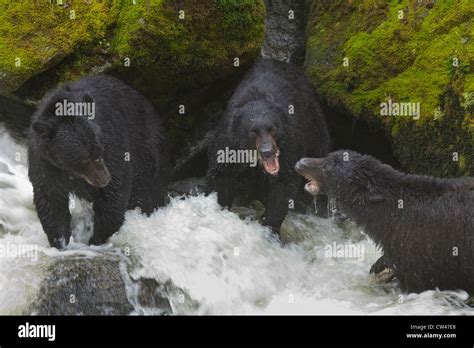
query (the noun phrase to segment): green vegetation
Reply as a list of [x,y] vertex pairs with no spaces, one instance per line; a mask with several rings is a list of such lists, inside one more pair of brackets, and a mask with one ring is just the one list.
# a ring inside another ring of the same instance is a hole
[[117,21],[118,28],[111,44],[120,59],[131,58],[131,68],[125,68],[121,63],[119,71],[128,80],[133,80],[134,84],[143,86],[164,98],[171,96],[178,89],[195,89],[214,81],[225,77],[234,72],[233,59],[238,56],[243,66],[254,58],[263,40],[264,28],[264,6],[262,2],[213,0],[215,1],[185,1],[182,9],[173,2],[163,1],[153,3],[149,6],[137,6],[128,2],[124,3]]
[[[370,0],[353,1],[338,0],[329,2],[315,1],[312,6],[308,29],[307,55],[305,64],[308,75],[321,94],[334,106],[343,106],[354,116],[382,126],[387,135],[391,138],[394,151],[404,168],[412,172],[442,175],[474,175],[474,134],[472,98],[474,91],[474,2],[467,0],[392,0],[388,1]],[[419,121],[409,117],[380,116],[380,103],[389,100],[400,102],[420,102],[421,113]],[[453,152],[460,152],[460,161],[451,160]],[[344,58],[348,58],[348,65],[343,64]]]
[[106,30],[113,20],[115,11],[110,1],[97,2],[92,0],[90,6],[82,2],[80,6],[61,6],[44,1],[1,1],[0,8],[0,91],[9,90],[14,90],[31,77],[53,66],[72,53],[78,47],[89,44],[98,37],[104,36]]
[[[70,81],[91,73],[108,72],[118,75],[155,101],[166,100],[176,92],[199,87],[205,84],[227,76],[235,71],[232,64],[234,57],[239,57],[243,66],[257,53],[264,35],[264,6],[262,0],[248,1],[221,0],[205,1],[188,0],[182,1],[146,0],[62,0],[51,1],[24,1],[0,2],[0,91],[14,91],[30,79],[47,70],[49,75],[54,77],[54,84],[34,86],[42,91],[59,82]],[[21,66],[15,66],[16,58],[21,58]],[[129,58],[130,66],[126,66]]]

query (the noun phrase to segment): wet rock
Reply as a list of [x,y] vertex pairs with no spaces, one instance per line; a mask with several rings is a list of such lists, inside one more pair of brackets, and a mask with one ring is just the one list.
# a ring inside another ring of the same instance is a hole
[[19,95],[39,99],[44,92],[60,82],[71,81],[92,73],[112,73],[126,81],[154,102],[169,100],[169,96],[185,89],[196,89],[233,74],[237,71],[232,63],[235,57],[240,58],[240,66],[250,63],[257,54],[264,36],[264,1],[193,1],[82,1],[68,2],[68,7],[59,6],[52,1],[14,1],[0,2],[0,92],[17,91]]
[[172,196],[187,195],[191,195],[195,196],[196,195],[210,192],[209,185],[205,177],[198,178],[194,177],[190,178],[173,182],[169,186],[169,194]]
[[167,289],[166,285],[160,284],[154,279],[146,278],[141,278],[139,285],[138,295],[137,297],[138,301],[142,307],[146,307],[154,309],[160,309],[160,314],[171,314],[172,310],[167,295]]
[[384,268],[383,270],[379,272],[374,274],[374,278],[376,282],[377,283],[381,284],[385,284],[389,283],[394,282],[396,278],[395,277],[393,270],[394,269],[388,268]]
[[[444,5],[439,2],[412,2],[405,0],[394,3],[381,0],[371,1],[312,1],[307,28],[307,45],[304,65],[309,79],[331,108],[343,111],[358,124],[362,121],[387,139],[394,154],[402,169],[411,173],[439,176],[468,176],[474,173],[474,78],[472,66],[473,41],[468,39],[471,28],[474,8],[469,1],[454,2]],[[419,116],[412,113],[385,115],[381,109],[382,103],[414,103],[414,108],[419,107]],[[457,153],[457,160],[453,160],[453,153]],[[399,12],[403,18],[393,14]],[[379,145],[374,143],[372,149]]]
[[161,283],[154,279],[140,277],[136,279],[128,273],[133,273],[125,262],[115,255],[88,258],[84,257],[67,257],[53,260],[51,264],[43,271],[46,275],[41,284],[36,299],[23,314],[44,315],[129,315],[134,314],[169,315],[180,309],[195,310],[199,309],[199,303],[189,297],[186,291],[177,287],[170,281]]
[[305,27],[307,16],[306,2],[299,0],[265,0],[266,11],[265,30],[265,39],[261,50],[262,56],[288,62],[301,63],[304,54],[305,40]]
[[474,296],[469,297],[466,301],[466,305],[467,305],[474,308]]
[[134,305],[135,309],[133,314],[146,315],[166,315],[186,313],[194,313],[198,311],[200,305],[199,302],[190,297],[186,290],[178,287],[170,280],[159,282],[156,279],[144,277],[135,278],[133,270],[130,272],[133,276],[126,275],[129,292],[129,299]]
[[133,311],[133,306],[128,302],[125,283],[122,278],[118,259],[106,259],[101,257],[91,258],[69,258],[57,259],[48,268],[46,272],[48,274],[42,283],[41,289],[38,293],[38,298],[31,307],[26,314],[49,315],[126,315]]
[[237,205],[232,206],[229,210],[236,214],[241,218],[244,219],[257,220],[261,220],[262,217],[264,213],[265,209],[264,204],[259,201],[255,200],[251,202],[249,207],[245,206]]

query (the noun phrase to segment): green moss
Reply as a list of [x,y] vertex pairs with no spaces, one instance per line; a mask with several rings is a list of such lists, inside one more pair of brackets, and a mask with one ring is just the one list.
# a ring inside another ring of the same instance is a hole
[[[72,81],[89,74],[106,73],[115,75],[134,87],[161,109],[168,110],[173,117],[167,117],[167,125],[173,143],[183,144],[196,124],[204,120],[195,116],[197,112],[190,103],[190,94],[198,95],[212,86],[217,81],[224,81],[243,72],[243,68],[256,57],[263,41],[265,11],[263,0],[184,0],[180,1],[162,0],[63,0],[64,6],[49,3],[45,0],[39,1],[0,1],[0,91],[16,91],[33,99],[42,97],[45,92],[62,82]],[[177,102],[186,104],[186,116],[178,115]],[[21,68],[15,68],[15,57],[21,57]],[[72,10],[76,10],[76,20],[68,19]],[[240,58],[240,67],[234,67],[234,58]],[[180,18],[180,10],[184,10],[184,18]]]
[[[69,55],[78,47],[89,44],[97,37],[103,36],[107,27],[114,20],[112,5],[112,1],[106,1],[86,3],[77,1],[69,2],[67,7],[44,1],[17,1],[0,2],[0,71],[3,77],[0,90],[11,90],[16,88],[33,76],[53,66]],[[21,65],[16,65],[18,57]]]
[[[257,53],[264,36],[264,6],[262,0],[248,1],[226,0],[201,1],[189,0],[180,1],[154,0],[106,0],[102,1],[64,0],[61,6],[44,1],[24,1],[0,2],[0,73],[1,89],[9,91],[15,90],[31,78],[53,67],[52,73],[45,77],[47,88],[59,82],[70,81],[88,74],[106,71],[118,75],[148,96],[158,102],[167,100],[177,93],[195,88],[228,76],[237,70],[232,66],[234,57],[240,58],[242,66],[248,63]],[[15,57],[21,58],[21,67],[15,67]],[[76,20],[70,19],[71,10],[75,11]],[[184,19],[179,18],[180,10],[184,10]],[[124,65],[127,57],[130,61],[130,67]],[[44,86],[34,86],[43,93]]]
[[[179,90],[190,90],[224,77],[234,72],[233,61],[234,57],[239,57],[243,66],[257,53],[264,35],[264,7],[262,1],[249,1],[243,2],[218,0],[209,2],[185,1],[179,7],[176,2],[166,1],[153,2],[148,6],[144,4],[134,5],[129,2],[123,2],[118,22],[118,28],[111,45],[119,59],[130,58],[132,66],[124,67],[122,61],[117,66],[120,74],[136,85],[146,86],[149,91],[145,91],[150,97],[159,95],[161,99],[168,99]],[[139,73],[146,70],[147,74]],[[179,18],[182,13],[185,18]]]
[[[472,110],[464,109],[455,110],[442,103],[442,98],[450,98],[457,103],[462,101],[464,94],[473,90],[474,36],[474,2],[467,0],[452,1],[448,0],[434,2],[413,0],[396,0],[385,2],[369,0],[350,2],[340,0],[332,2],[314,2],[308,27],[307,55],[305,64],[307,73],[321,94],[333,105],[342,105],[356,117],[370,121],[377,118],[391,137],[395,152],[405,168],[410,170],[441,175],[474,174],[474,161],[472,149]],[[401,102],[420,102],[421,116],[418,122],[406,117],[394,118],[380,115],[380,103],[389,100]],[[421,164],[429,151],[444,158],[455,148],[464,153],[463,165],[443,164],[443,160],[432,162],[428,165]],[[349,66],[343,66],[343,58],[348,58]],[[445,90],[449,85],[450,89],[448,97]],[[441,114],[445,120],[435,119]],[[439,135],[443,132],[451,136]],[[399,18],[401,12],[404,18]]]

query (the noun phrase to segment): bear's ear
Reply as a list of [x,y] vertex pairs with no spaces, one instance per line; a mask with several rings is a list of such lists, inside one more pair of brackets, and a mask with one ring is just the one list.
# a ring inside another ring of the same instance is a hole
[[39,136],[43,138],[48,138],[52,136],[54,132],[54,128],[53,125],[47,122],[39,120],[32,123],[32,127],[35,133]]
[[83,101],[89,103],[93,103],[94,101],[94,100],[91,95],[87,93],[85,94],[84,95],[82,99]]
[[[61,104],[62,106],[62,101],[58,100],[52,101],[49,102],[46,106],[44,110],[44,115],[46,115],[48,117],[55,117],[57,116],[58,104]],[[62,111],[62,108],[61,109]]]

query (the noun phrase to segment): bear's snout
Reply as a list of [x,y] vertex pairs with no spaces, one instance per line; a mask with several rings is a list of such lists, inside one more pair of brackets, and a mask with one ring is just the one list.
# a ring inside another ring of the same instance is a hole
[[82,176],[90,185],[98,187],[104,187],[108,185],[111,179],[110,173],[103,159],[98,160],[90,163],[86,171]]
[[295,169],[299,174],[304,175],[304,172],[310,169],[315,169],[319,167],[322,163],[324,159],[318,158],[302,158],[296,163],[295,168]]

